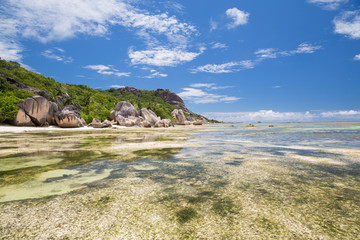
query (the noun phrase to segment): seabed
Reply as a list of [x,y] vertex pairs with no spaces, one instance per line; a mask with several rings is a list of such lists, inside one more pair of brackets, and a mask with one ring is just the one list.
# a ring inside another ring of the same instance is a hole
[[246,128],[244,124],[221,124],[192,127],[180,127],[165,129],[150,129],[134,128],[86,131],[40,131],[0,133],[0,239],[360,239],[360,125],[353,123],[332,123],[328,124],[274,124],[275,128],[269,128],[267,124],[258,124],[253,128]]

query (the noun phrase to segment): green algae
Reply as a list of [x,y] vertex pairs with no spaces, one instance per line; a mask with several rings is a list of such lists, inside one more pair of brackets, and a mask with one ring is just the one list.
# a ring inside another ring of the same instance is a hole
[[182,209],[177,211],[176,213],[177,221],[182,224],[183,224],[197,217],[197,212],[194,208],[190,207],[186,207]]
[[170,158],[174,155],[182,150],[182,148],[159,148],[157,149],[151,149],[139,150],[132,152],[135,154],[139,157],[144,158],[153,158],[161,160]]

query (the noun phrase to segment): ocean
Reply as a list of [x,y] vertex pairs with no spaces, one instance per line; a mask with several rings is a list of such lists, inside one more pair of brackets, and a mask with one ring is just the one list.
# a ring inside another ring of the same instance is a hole
[[0,136],[0,234],[3,239],[25,238],[82,239],[328,239],[360,239],[360,123],[259,123],[250,128],[243,124],[217,124],[198,127],[178,127],[166,129],[151,129],[131,128],[124,130],[27,132],[23,133],[4,133]]

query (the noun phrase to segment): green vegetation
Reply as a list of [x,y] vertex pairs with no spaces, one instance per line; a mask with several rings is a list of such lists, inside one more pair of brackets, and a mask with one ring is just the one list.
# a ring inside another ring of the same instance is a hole
[[102,121],[108,118],[111,111],[115,109],[116,104],[120,101],[126,101],[132,103],[136,109],[146,108],[154,112],[163,119],[168,119],[175,120],[170,113],[177,107],[165,102],[161,97],[155,96],[155,91],[142,90],[134,94],[112,88],[108,90],[96,90],[84,85],[65,84],[57,82],[52,78],[46,77],[40,74],[32,72],[21,67],[19,63],[0,59],[0,122],[7,120],[11,120],[16,116],[17,110],[16,103],[22,100],[35,95],[33,92],[17,89],[8,82],[6,78],[10,78],[14,79],[18,82],[25,84],[31,87],[46,91],[49,96],[49,100],[58,103],[60,107],[67,105],[75,105],[79,104],[81,107],[81,115],[87,123],[91,122],[93,118],[97,118]]

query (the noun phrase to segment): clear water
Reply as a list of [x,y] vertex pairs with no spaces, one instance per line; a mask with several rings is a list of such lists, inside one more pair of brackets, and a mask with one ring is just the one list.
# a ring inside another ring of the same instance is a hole
[[[360,123],[275,124],[274,128],[263,123],[248,129],[245,124],[233,124],[213,125],[190,129],[146,130],[107,131],[92,133],[47,133],[6,134],[0,137],[0,201],[1,219],[10,219],[2,224],[1,235],[13,238],[34,236],[46,238],[77,238],[180,239],[269,239],[279,238],[290,239],[357,239],[360,234]],[[60,221],[58,225],[43,224],[52,220]],[[31,214],[32,220],[27,219]]]

